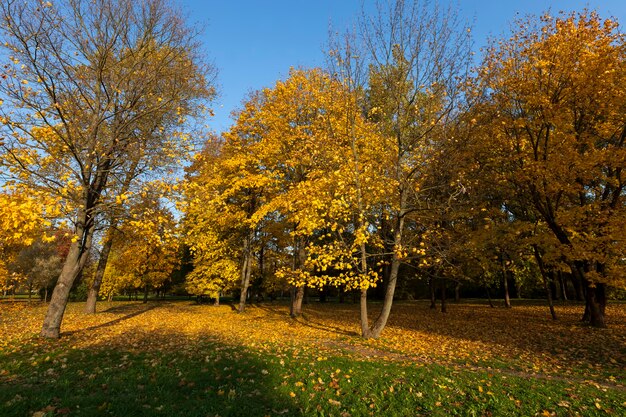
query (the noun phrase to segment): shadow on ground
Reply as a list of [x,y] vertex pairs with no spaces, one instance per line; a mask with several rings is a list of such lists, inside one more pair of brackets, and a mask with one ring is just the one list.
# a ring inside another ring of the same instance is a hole
[[[267,372],[266,360],[236,347],[222,345],[212,342],[184,341],[185,335],[179,334],[152,335],[137,341],[127,349],[121,348],[124,340],[112,340],[86,348],[72,349],[73,337],[66,333],[63,340],[48,342],[33,338],[12,353],[0,355],[0,415],[4,417],[31,416],[38,411],[40,416],[180,416],[188,417],[231,416],[301,415],[291,398],[280,394],[274,389],[281,381],[280,376]],[[159,344],[166,346],[172,338],[177,338],[176,345],[187,347],[173,351],[159,348]]]

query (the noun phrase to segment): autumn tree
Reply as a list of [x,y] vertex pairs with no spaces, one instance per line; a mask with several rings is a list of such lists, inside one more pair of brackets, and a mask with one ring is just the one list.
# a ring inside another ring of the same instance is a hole
[[0,193],[0,289],[5,292],[14,288],[16,284],[15,280],[16,276],[11,273],[10,268],[11,263],[16,261],[21,251],[30,246],[38,240],[48,242],[54,240],[54,234],[48,230],[52,223],[59,214],[56,208],[56,201],[45,194],[41,194],[20,186],[5,184]]
[[24,281],[23,286],[27,289],[29,300],[31,299],[33,291],[39,291],[44,301],[47,301],[48,289],[52,288],[59,275],[62,266],[63,260],[57,246],[58,241],[48,242],[37,240],[31,245],[22,249],[17,255],[14,261],[10,266],[10,269],[24,277]]
[[[276,261],[271,280],[274,284],[287,281],[292,284],[292,315],[299,315],[305,286],[320,288],[329,285],[357,288],[373,285],[378,277],[374,271],[357,267],[354,255],[365,244],[375,228],[369,228],[364,212],[373,210],[373,199],[380,198],[385,187],[382,174],[372,167],[383,166],[377,162],[381,154],[374,126],[368,126],[355,104],[354,95],[350,95],[344,85],[319,69],[311,70],[292,70],[287,79],[252,96],[241,111],[233,128],[223,136],[217,155],[203,154],[198,161],[198,168],[189,179],[186,212],[186,224],[196,258],[197,270],[204,278],[197,277],[192,272],[192,287],[199,288],[213,282],[223,286],[232,269],[210,273],[210,269],[225,262],[232,267],[234,259],[240,257],[241,291],[240,310],[242,310],[250,281],[246,274],[263,275],[266,268],[264,261],[270,251]],[[359,121],[349,125],[345,122],[349,105]],[[258,261],[257,268],[250,265],[254,254]],[[355,163],[354,152],[361,156],[361,164]],[[244,242],[242,249],[237,247],[238,242]]]
[[87,261],[97,220],[102,212],[104,197],[123,188],[111,186],[119,178],[121,183],[132,161],[146,154],[166,155],[170,146],[183,143],[184,137],[156,134],[172,123],[182,124],[197,112],[203,100],[212,96],[211,71],[199,58],[193,30],[189,29],[166,0],[139,2],[128,0],[66,0],[54,3],[35,1],[11,1],[1,3],[0,12],[5,50],[12,60],[0,85],[3,127],[5,135],[3,163],[12,169],[17,179],[61,199],[61,206],[74,225],[75,240],[66,259],[45,318],[41,334],[45,337],[58,337],[70,288]]
[[359,30],[364,42],[365,62],[369,68],[364,90],[367,96],[366,112],[370,121],[375,123],[383,141],[387,175],[386,182],[392,185],[393,192],[387,197],[387,205],[381,213],[381,232],[388,255],[389,268],[385,275],[384,301],[381,312],[365,336],[378,337],[386,325],[393,301],[401,264],[408,260],[414,245],[424,240],[408,236],[405,229],[407,223],[421,221],[416,216],[419,208],[425,207],[422,191],[434,143],[446,134],[449,122],[456,113],[461,91],[460,87],[469,64],[470,46],[469,30],[461,24],[451,8],[445,9],[427,2],[398,0],[378,3],[374,16],[363,15]]
[[112,249],[116,250],[117,270],[122,272],[127,277],[125,284],[131,287],[143,290],[144,298],[146,303],[150,289],[160,289],[170,277],[179,260],[178,256],[180,239],[177,228],[177,223],[170,209],[166,205],[157,183],[155,186],[144,190],[136,199],[130,210],[130,215],[119,227],[119,234],[121,238],[116,240]]
[[536,219],[539,223],[534,242],[540,256],[557,240],[558,254],[550,255],[556,268],[566,267],[586,285],[586,318],[594,326],[603,327],[607,285],[624,286],[624,188],[623,167],[626,132],[624,80],[626,75],[624,37],[614,19],[600,19],[597,13],[584,11],[555,17],[545,14],[540,19],[519,21],[518,26],[509,39],[495,44],[488,52],[478,78],[482,99],[476,109],[476,124],[484,127],[476,142],[486,156],[482,166],[489,171],[484,184],[502,184],[507,204],[527,207],[530,212],[528,220]]
[[250,150],[259,164],[259,176],[264,182],[265,203],[253,214],[266,234],[276,233],[280,228],[290,236],[290,243],[279,237],[292,261],[276,270],[276,276],[293,284],[291,316],[300,315],[305,286],[321,289],[328,285],[351,289],[367,288],[378,282],[378,274],[358,259],[369,254],[362,252],[376,227],[369,227],[370,213],[381,199],[387,184],[382,179],[380,159],[382,154],[375,127],[367,124],[356,104],[356,96],[341,82],[321,69],[293,70],[285,81],[280,81],[271,89],[264,90],[262,103],[241,128],[248,129],[252,124],[259,133],[260,139]]
[[[212,137],[208,140],[202,153],[198,154],[193,164],[189,169],[184,188],[185,198],[183,205],[185,240],[193,255],[194,268],[187,280],[187,288],[195,295],[209,295],[218,300],[220,292],[236,286],[234,282],[239,281],[240,294],[239,311],[244,312],[253,268],[253,260],[257,242],[256,236],[258,224],[251,218],[262,202],[262,192],[265,182],[258,174],[258,162],[250,151],[250,147],[259,140],[258,132],[234,127],[222,138]],[[249,101],[241,112],[240,119],[245,119],[248,112],[253,112],[260,97],[256,96]]]

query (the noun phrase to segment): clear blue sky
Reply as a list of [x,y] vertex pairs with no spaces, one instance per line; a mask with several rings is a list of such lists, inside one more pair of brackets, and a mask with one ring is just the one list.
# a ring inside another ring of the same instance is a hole
[[[202,40],[210,60],[214,62],[219,71],[218,82],[220,86],[221,95],[215,106],[215,116],[208,123],[211,128],[218,132],[228,129],[231,123],[230,113],[241,105],[248,92],[273,85],[277,80],[285,77],[291,67],[311,67],[323,65],[324,57],[322,52],[327,41],[330,25],[340,31],[355,23],[361,9],[362,0],[225,0],[217,1],[195,0],[178,0],[192,22],[199,23],[205,27]],[[578,10],[586,7],[599,11],[602,17],[617,17],[622,27],[626,27],[626,0],[559,0],[555,1],[539,0],[452,0],[452,4],[458,4],[460,15],[472,23],[476,49],[485,46],[487,37],[505,34],[516,14],[540,14],[550,8],[552,12]],[[373,0],[364,0],[365,9],[372,8]]]

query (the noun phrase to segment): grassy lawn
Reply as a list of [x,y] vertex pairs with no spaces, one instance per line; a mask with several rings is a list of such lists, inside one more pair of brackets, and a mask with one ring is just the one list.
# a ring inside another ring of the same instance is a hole
[[510,310],[469,303],[450,305],[448,314],[431,311],[424,302],[398,303],[394,308],[392,320],[380,340],[366,341],[359,338],[357,305],[318,304],[306,305],[304,317],[292,321],[285,304],[267,303],[252,307],[244,314],[238,314],[228,305],[217,307],[184,302],[102,303],[96,316],[83,315],[81,303],[68,305],[61,341],[47,341],[36,337],[46,307],[38,303],[0,303],[0,416],[8,416],[320,416],[441,416],[626,415],[626,305],[612,304],[608,308],[609,329],[591,329],[579,323],[580,306],[559,306],[559,322],[551,322],[546,307],[528,304]]

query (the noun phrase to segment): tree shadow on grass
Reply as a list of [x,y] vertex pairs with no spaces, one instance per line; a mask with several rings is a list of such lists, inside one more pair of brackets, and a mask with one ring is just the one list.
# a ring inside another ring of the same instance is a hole
[[457,340],[462,347],[466,341],[477,342],[493,347],[495,352],[501,351],[506,357],[524,360],[520,355],[549,359],[554,365],[554,369],[569,369],[575,366],[581,371],[595,368],[624,375],[626,360],[626,326],[615,318],[624,317],[624,307],[613,306],[614,322],[606,329],[594,329],[580,322],[580,305],[556,306],[559,321],[551,320],[547,306],[536,303],[523,304],[519,303],[510,309],[499,308],[493,309],[486,305],[473,303],[449,304],[447,313],[441,313],[437,310],[429,309],[427,301],[395,303],[388,326],[407,330],[407,339],[411,334],[418,339],[422,334],[447,337],[454,344]]
[[[276,372],[275,358],[255,354],[240,348],[212,342],[189,340],[182,334],[149,335],[135,341],[136,348],[125,348],[124,340],[108,340],[100,344],[78,349],[69,348],[72,341],[66,344],[24,345],[21,350],[0,357],[0,415],[5,417],[29,416],[38,411],[47,412],[46,416],[68,415],[75,416],[166,416],[202,417],[211,416],[258,416],[273,415],[296,416],[302,414],[293,399],[275,388],[280,386],[282,379]],[[176,339],[177,349],[159,348]]]
[[141,304],[142,308],[140,310],[137,305],[112,307],[102,312],[119,314],[125,312],[130,312],[123,316],[107,322],[82,329],[64,332],[62,332],[61,337],[70,336],[78,332],[81,332],[95,330],[113,326],[127,320],[131,319],[147,312],[157,307],[157,305],[153,304],[149,305],[145,304]]
[[312,316],[305,311],[300,317],[292,318],[281,311],[277,310],[274,305],[255,304],[252,308],[257,308],[265,312],[272,317],[279,320],[289,320],[300,325],[324,332],[337,334],[351,337],[360,336],[357,332],[343,329],[339,327],[320,322],[314,320]]
[[[491,308],[485,303],[468,302],[448,304],[448,313],[441,313],[436,309],[429,309],[429,301],[395,302],[386,330],[382,333],[383,340],[391,333],[395,333],[395,347],[401,350],[400,354],[413,355],[417,358],[424,354],[420,351],[405,351],[403,344],[419,346],[444,343],[448,346],[441,351],[433,350],[432,355],[447,354],[446,358],[459,361],[476,360],[480,357],[503,361],[512,366],[530,366],[529,358],[543,358],[545,363],[552,363],[554,369],[569,369],[575,367],[577,373],[585,373],[591,368],[614,374],[618,379],[623,378],[626,361],[626,325],[619,319],[626,316],[626,306],[613,303],[610,311],[612,322],[608,329],[593,329],[580,323],[581,304],[557,305],[558,321],[551,321],[547,306],[537,301],[518,303],[511,309]],[[304,311],[304,317],[299,319],[295,323],[330,334],[359,338],[358,332],[347,329],[360,327],[358,305],[322,304],[310,304]],[[270,314],[287,320],[285,312],[272,306],[258,306]],[[378,311],[374,308],[369,319],[374,319]],[[474,356],[471,349],[477,349],[478,356]],[[479,343],[468,349],[468,343]],[[490,349],[489,354],[484,351],[483,346]],[[336,320],[342,320],[341,325]]]
[[130,302],[127,304],[123,304],[110,307],[98,313],[112,313],[116,314],[121,313],[131,313],[147,311],[149,309],[155,308],[157,305],[161,306],[163,303],[159,304],[155,304],[153,302],[149,303],[135,302]]

